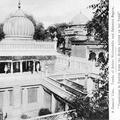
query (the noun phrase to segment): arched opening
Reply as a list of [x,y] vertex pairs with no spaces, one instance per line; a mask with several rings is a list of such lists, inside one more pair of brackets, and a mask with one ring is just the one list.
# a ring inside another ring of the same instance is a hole
[[89,58],[88,60],[91,61],[96,61],[96,53],[92,51],[90,51]]
[[105,61],[105,56],[104,52],[100,52],[98,56],[98,60],[96,60],[100,63],[104,63]]

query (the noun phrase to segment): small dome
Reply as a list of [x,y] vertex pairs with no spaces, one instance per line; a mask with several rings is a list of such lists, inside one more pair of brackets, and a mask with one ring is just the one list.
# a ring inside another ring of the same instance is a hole
[[5,34],[5,38],[13,38],[18,39],[22,38],[29,39],[33,38],[34,32],[34,26],[32,22],[25,16],[24,12],[20,9],[18,9],[14,15],[12,15],[9,19],[8,18],[4,24],[3,29],[3,30]]
[[86,24],[89,20],[86,16],[82,14],[82,12],[79,13],[79,14],[73,17],[70,23],[73,25],[75,25]]

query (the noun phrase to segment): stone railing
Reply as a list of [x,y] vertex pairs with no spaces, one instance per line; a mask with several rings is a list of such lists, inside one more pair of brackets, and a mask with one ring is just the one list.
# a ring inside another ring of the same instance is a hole
[[0,88],[6,88],[4,87],[8,88],[6,87],[12,87],[16,85],[23,86],[28,85],[30,85],[37,84],[35,85],[39,84],[43,84],[43,80],[45,77],[45,73],[43,72],[38,72],[40,73],[34,72],[33,74],[30,72],[25,72],[23,73],[18,73],[4,74],[0,74]]
[[78,94],[86,95],[86,90],[85,92],[84,86],[81,85],[76,83],[73,81],[67,79],[63,79],[61,80],[60,78],[60,82],[58,78],[58,81],[56,78],[55,80],[52,78],[48,77],[51,82],[58,85],[58,86],[63,88],[67,91],[75,95],[80,95]]
[[85,58],[73,57],[72,56],[70,57],[63,55],[59,55],[58,57],[57,55],[56,66],[58,70],[60,67],[61,71],[64,71],[64,73],[68,73],[72,74],[81,73],[87,74],[92,73],[98,74],[99,72],[99,68],[95,66],[95,62],[89,61],[86,59]]
[[63,55],[59,55],[58,57],[57,55],[56,66],[58,66],[67,70],[65,71],[69,73],[74,73],[72,74],[77,73],[86,73],[86,74],[91,72],[93,65],[92,63],[87,60],[83,58],[74,57],[70,57]]
[[23,43],[15,44],[17,43],[13,44],[15,43],[11,44],[7,43],[0,44],[0,50],[47,50],[45,49],[50,50],[56,50],[56,42],[33,42],[31,43]]
[[[49,78],[49,79],[51,83],[58,85],[58,86],[71,93],[71,94],[70,94],[71,96],[68,97],[72,97],[73,95],[79,95],[82,94],[82,95],[86,95],[86,93],[83,91],[83,89],[77,89],[77,86],[76,87],[72,85],[74,83],[72,82],[69,84],[68,82],[66,82],[64,83],[64,82],[58,82],[57,80],[54,80],[55,79]],[[76,85],[81,86],[79,84]],[[72,95],[72,94],[74,94]],[[66,81],[66,80],[65,80]],[[70,84],[71,84],[71,85]],[[67,97],[66,98],[67,98]],[[69,98],[68,99],[69,99]]]
[[64,99],[68,100],[69,101],[74,100],[72,99],[76,96],[69,91],[65,91],[67,90],[63,87],[62,86],[61,87],[59,83],[49,79],[47,79],[43,81],[43,85],[47,88],[49,89],[56,94],[60,96]]
[[66,111],[52,114],[42,116],[38,117],[30,118],[25,120],[71,120],[72,118],[70,114],[71,113],[73,112],[74,115],[75,111],[76,110],[69,110],[71,111]]
[[68,79],[72,79],[81,78],[85,78],[85,75],[88,75],[84,73],[78,73],[72,74],[66,73],[64,77],[63,74],[52,75],[48,76],[54,79],[64,79],[64,78]]

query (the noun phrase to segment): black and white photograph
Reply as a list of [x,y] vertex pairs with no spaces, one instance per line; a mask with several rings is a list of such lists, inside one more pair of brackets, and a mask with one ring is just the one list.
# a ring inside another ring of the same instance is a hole
[[109,49],[110,49],[109,42],[109,0],[4,0],[0,2],[0,120],[111,120],[109,116],[109,63],[109,56],[110,58]]

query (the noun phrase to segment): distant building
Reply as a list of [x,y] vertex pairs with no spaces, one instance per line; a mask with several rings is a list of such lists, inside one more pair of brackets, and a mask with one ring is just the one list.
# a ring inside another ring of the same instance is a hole
[[86,16],[82,14],[82,12],[79,13],[79,14],[72,18],[72,19],[69,24],[69,26],[66,30],[65,28],[65,36],[68,37],[66,36],[73,37],[74,37],[74,39],[79,41],[83,41],[87,40],[87,36],[86,35],[87,33],[86,24],[89,20]]
[[87,31],[86,24],[87,24],[89,20],[86,16],[82,14],[82,12],[79,13],[79,14],[74,17],[73,18],[69,24],[69,27],[63,32],[65,32],[64,36],[65,34],[66,45],[66,49],[70,50],[71,48],[71,56],[80,57],[84,58],[89,59],[90,50],[91,51],[92,51],[96,53],[96,56],[98,56],[100,52],[101,52],[105,51],[103,49],[103,45],[101,45],[99,41],[95,41],[93,36],[88,37],[87,35]]

